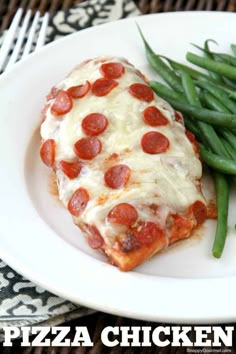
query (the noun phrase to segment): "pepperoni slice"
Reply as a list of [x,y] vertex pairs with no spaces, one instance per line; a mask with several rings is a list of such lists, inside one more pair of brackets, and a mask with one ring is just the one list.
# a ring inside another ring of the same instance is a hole
[[182,238],[188,237],[194,225],[192,220],[184,217],[178,214],[175,214],[171,216],[173,223],[171,227],[171,243]]
[[193,133],[187,130],[186,129],[185,134],[191,143],[193,143],[197,140],[196,139]]
[[55,98],[58,91],[59,90],[55,87],[52,87],[49,93],[46,97],[47,100],[50,100]]
[[146,124],[152,126],[159,126],[166,125],[168,124],[168,120],[161,112],[161,111],[154,106],[148,106],[143,112],[143,119]]
[[162,134],[158,132],[152,131],[143,135],[141,142],[141,145],[144,152],[151,154],[156,154],[165,152],[168,149],[169,145],[169,140]]
[[86,207],[89,200],[89,195],[86,189],[82,188],[78,188],[73,194],[68,203],[68,209],[69,211],[72,215],[77,217],[78,216],[83,212]]
[[116,165],[110,168],[105,172],[104,179],[107,186],[114,189],[118,189],[124,187],[128,181],[131,173],[130,169],[127,165],[121,164],[117,165]]
[[81,170],[82,166],[80,162],[78,161],[74,162],[70,162],[62,160],[59,164],[59,167],[63,172],[69,179],[73,179],[77,177],[79,174]]
[[115,88],[118,84],[115,80],[111,79],[101,78],[95,81],[92,86],[92,93],[95,95],[100,97],[103,96],[107,95],[111,90]]
[[198,201],[194,202],[190,208],[190,209],[193,213],[196,220],[198,224],[202,224],[207,218],[207,209],[205,205],[202,201]]
[[103,76],[108,79],[115,79],[119,78],[124,74],[125,70],[124,66],[120,63],[115,62],[111,62],[109,63],[105,63],[101,65],[100,70]]
[[95,137],[87,137],[79,140],[74,144],[74,150],[77,156],[81,158],[86,160],[90,160],[94,158],[95,156],[99,154],[102,148],[102,144],[101,144],[100,140]]
[[164,231],[156,224],[152,222],[143,222],[143,221],[138,223],[138,226],[132,229],[132,233],[135,238],[140,244],[144,245],[148,245],[152,243],[159,238],[163,238],[164,236]]
[[90,136],[96,136],[102,133],[106,128],[108,124],[107,117],[106,119],[105,115],[98,113],[91,113],[84,118],[82,122],[82,129],[84,133]]
[[42,160],[46,166],[51,167],[54,165],[55,159],[55,149],[56,145],[54,140],[53,139],[49,139],[44,141],[40,148],[40,155]]
[[127,203],[121,203],[117,205],[109,212],[107,219],[108,218],[109,223],[115,223],[125,225],[129,227],[137,220],[138,216],[138,214],[135,208],[131,205]]
[[129,93],[134,97],[142,101],[149,102],[147,103],[151,102],[154,98],[154,94],[151,88],[148,86],[144,84],[140,83],[133,83],[129,88]]
[[182,124],[183,125],[184,124],[184,120],[182,114],[179,112],[175,111],[175,121],[176,121]]
[[64,115],[65,114],[69,112],[72,108],[73,104],[71,96],[65,91],[61,90],[57,92],[54,102],[51,107],[51,113],[56,116]]
[[186,129],[185,134],[191,143],[192,143],[194,151],[195,151],[195,153],[199,154],[199,148],[198,143],[193,133],[187,130]]
[[98,249],[102,247],[104,242],[102,237],[95,225],[88,225],[87,229],[89,234],[87,239],[88,241],[89,246],[94,249]]
[[87,82],[84,84],[70,87],[67,91],[71,97],[75,98],[83,98],[89,91],[91,87],[91,83],[90,85],[89,81],[85,81]]

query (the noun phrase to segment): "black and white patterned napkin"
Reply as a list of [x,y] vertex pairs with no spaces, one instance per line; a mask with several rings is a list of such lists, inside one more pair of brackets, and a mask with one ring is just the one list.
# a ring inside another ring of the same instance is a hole
[[[76,305],[56,296],[37,286],[20,275],[0,260],[0,341],[1,339],[1,329],[5,326],[20,326],[47,323],[48,326],[56,325],[93,312],[93,310]],[[48,29],[46,43],[61,37],[82,29],[93,26],[127,17],[136,16],[141,13],[137,8],[132,0],[88,0],[66,11],[60,11],[53,16],[50,20]]]

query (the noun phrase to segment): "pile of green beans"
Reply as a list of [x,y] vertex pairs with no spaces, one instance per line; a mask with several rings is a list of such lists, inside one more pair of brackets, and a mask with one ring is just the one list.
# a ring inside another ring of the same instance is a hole
[[149,83],[152,88],[158,95],[166,100],[171,104],[173,108],[179,111],[183,114],[186,128],[192,132],[196,137],[199,143],[199,150],[202,161],[211,169],[215,184],[217,211],[218,216],[216,232],[212,250],[213,256],[217,258],[221,257],[225,244],[227,234],[228,222],[229,194],[230,182],[235,181],[236,171],[236,44],[231,44],[232,54],[220,53],[210,50],[210,42],[217,43],[212,40],[206,40],[203,47],[193,45],[200,50],[200,55],[188,52],[186,56],[186,60],[198,67],[197,70],[193,67],[178,62],[170,58],[165,57],[154,52],[144,37],[138,26],[145,48],[146,56],[148,61],[151,66],[165,82],[167,85],[157,81],[150,81]]

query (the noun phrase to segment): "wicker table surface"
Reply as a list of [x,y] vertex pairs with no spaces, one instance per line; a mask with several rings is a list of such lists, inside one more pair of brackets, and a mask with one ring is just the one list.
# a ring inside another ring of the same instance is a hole
[[[134,0],[137,6],[143,14],[160,12],[175,11],[205,10],[222,11],[236,11],[236,0]],[[0,0],[0,29],[1,31],[7,28],[17,8],[21,6],[26,9],[30,8],[35,11],[36,10],[40,10],[41,14],[48,10],[51,14],[61,9],[65,10],[70,7],[74,5],[78,4],[83,1],[81,0],[12,0]]]
[[[112,349],[106,348],[102,343],[100,337],[102,329],[106,326],[150,326],[154,328],[161,325],[168,325],[158,323],[144,322],[97,312],[95,314],[66,323],[65,326],[71,326],[72,330],[71,335],[73,339],[73,328],[76,326],[87,326],[94,345],[93,349],[81,347],[75,348],[58,348],[54,347],[50,348],[40,347],[22,349],[17,341],[12,348],[0,348],[0,352],[12,354],[13,353],[38,354],[49,353],[54,354],[58,353],[69,354],[75,353],[80,354],[84,353],[95,354],[104,354],[108,353],[115,354],[133,354],[140,353],[144,354],[165,353],[186,353],[188,348],[183,348],[165,347],[161,349],[156,347],[139,349],[137,348],[126,348],[116,347]],[[236,11],[236,0],[146,0],[134,0],[137,6],[143,14],[160,12],[177,11],[209,10],[214,11]],[[77,0],[29,0],[0,0],[0,31],[7,28],[18,7],[31,8],[34,12],[39,9],[42,14],[46,11],[53,13],[59,10],[65,10],[74,5],[78,4],[83,1]],[[236,334],[234,334],[232,353],[236,353]]]

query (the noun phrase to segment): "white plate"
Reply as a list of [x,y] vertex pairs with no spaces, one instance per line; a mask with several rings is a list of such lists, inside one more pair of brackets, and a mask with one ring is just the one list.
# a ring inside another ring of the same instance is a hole
[[231,192],[230,213],[230,231],[223,257],[219,260],[214,259],[211,254],[215,223],[209,220],[204,227],[204,237],[194,237],[190,240],[182,242],[152,259],[132,272],[122,273],[116,268],[107,264],[102,256],[88,247],[78,228],[73,225],[70,215],[48,191],[48,170],[41,162],[38,156],[39,138],[38,126],[39,114],[44,98],[50,87],[64,77],[74,65],[87,58],[108,54],[124,56],[152,79],[158,76],[147,66],[142,42],[138,33],[135,21],[139,23],[147,39],[155,51],[184,62],[185,53],[192,48],[190,42],[201,45],[206,38],[213,38],[220,44],[217,49],[228,52],[230,44],[235,41],[236,14],[226,13],[195,13],[173,13],[145,16],[134,19],[128,19],[88,29],[67,37],[43,48],[38,54],[34,54],[15,66],[11,72],[2,75],[0,82],[0,159],[1,163],[0,184],[1,203],[0,208],[0,254],[4,261],[31,280],[54,293],[77,303],[107,312],[147,320],[189,323],[207,323],[236,321],[235,295],[236,289],[236,234],[234,230],[236,205],[235,192]]

